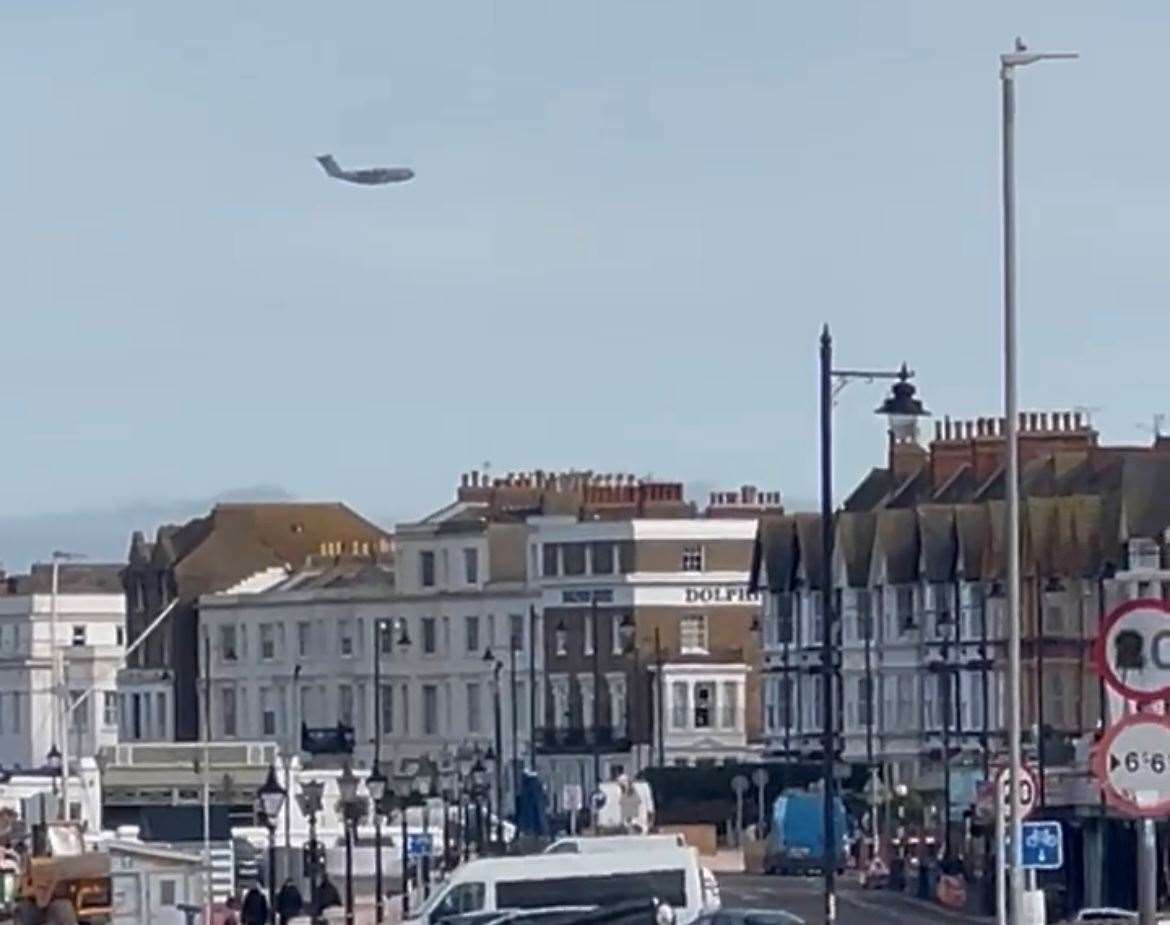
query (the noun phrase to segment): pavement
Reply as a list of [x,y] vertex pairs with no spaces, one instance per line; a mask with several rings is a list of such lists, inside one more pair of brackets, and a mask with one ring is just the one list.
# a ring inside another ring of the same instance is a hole
[[[890,891],[864,890],[851,878],[838,878],[837,883],[837,925],[966,925],[987,925],[989,920],[950,911],[936,904],[904,896]],[[823,883],[818,877],[787,877],[741,874],[719,874],[718,878],[724,907],[779,909],[799,916],[809,925],[823,925]]]

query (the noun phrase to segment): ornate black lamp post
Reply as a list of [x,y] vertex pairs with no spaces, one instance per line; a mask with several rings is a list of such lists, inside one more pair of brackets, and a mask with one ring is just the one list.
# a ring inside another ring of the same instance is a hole
[[891,445],[913,441],[917,433],[917,418],[930,414],[915,396],[915,388],[909,381],[913,376],[904,363],[898,371],[833,368],[832,340],[829,329],[825,324],[820,340],[820,378],[821,552],[822,571],[821,602],[821,663],[818,669],[822,688],[822,739],[824,786],[823,826],[824,832],[824,922],[829,925],[836,921],[836,894],[835,877],[841,833],[835,831],[835,806],[836,784],[834,776],[836,758],[837,720],[834,690],[839,667],[839,652],[836,640],[837,615],[834,611],[833,549],[834,529],[832,481],[832,411],[836,396],[844,385],[853,380],[895,380],[890,397],[875,411],[889,418]]
[[456,755],[456,763],[458,778],[459,821],[458,830],[459,840],[457,844],[464,862],[470,859],[470,827],[471,771],[475,755],[473,750],[465,746],[461,746]]
[[345,925],[354,925],[353,858],[354,833],[358,822],[366,815],[366,801],[358,793],[359,782],[347,760],[338,779],[338,784],[345,836]]
[[382,855],[381,803],[386,793],[387,779],[376,762],[366,782],[367,791],[372,802],[375,838],[375,889],[376,893],[375,910],[375,921],[381,924],[384,920],[384,901]]
[[401,859],[401,880],[403,915],[405,920],[410,907],[409,838],[407,812],[410,801],[412,786],[412,780],[408,777],[396,777],[394,783],[400,815]]
[[503,668],[503,662],[495,658],[490,647],[484,651],[483,660],[492,665],[493,677],[493,700],[494,734],[495,745],[493,750],[490,746],[485,760],[495,761],[495,796],[497,819],[497,841],[502,843],[502,814],[503,804],[502,791],[503,777],[502,773],[503,755],[501,698],[500,676]]
[[486,767],[483,762],[482,756],[477,753],[471,769],[472,794],[475,806],[477,851],[481,856],[484,852],[485,830],[484,820],[483,803],[489,792]]
[[267,778],[257,794],[257,801],[269,833],[268,869],[269,907],[269,923],[275,923],[276,919],[275,899],[276,895],[275,875],[276,825],[280,814],[285,804],[287,793],[277,780],[274,765],[269,766]]
[[425,852],[419,860],[424,898],[430,896],[430,870],[433,851],[431,843],[429,804],[427,800],[432,790],[433,782],[430,768],[421,763],[414,779],[415,791],[419,798],[422,805],[422,820],[423,842],[425,846]]
[[318,780],[307,780],[302,783],[298,801],[302,812],[309,821],[309,861],[308,866],[310,905],[310,912],[313,922],[317,921],[318,898],[317,893],[317,871],[319,860],[319,850],[316,831],[317,815],[322,810],[323,783]]

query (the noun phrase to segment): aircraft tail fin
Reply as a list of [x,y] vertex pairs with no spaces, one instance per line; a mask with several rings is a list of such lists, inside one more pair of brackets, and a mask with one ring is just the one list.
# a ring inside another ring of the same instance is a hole
[[339,166],[331,154],[325,154],[316,158],[328,175],[333,177],[337,177],[341,175],[341,171]]

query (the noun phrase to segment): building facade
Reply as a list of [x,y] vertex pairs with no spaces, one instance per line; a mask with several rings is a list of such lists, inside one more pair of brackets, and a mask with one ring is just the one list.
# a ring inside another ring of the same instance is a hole
[[[761,726],[760,693],[752,667],[757,657],[753,628],[759,621],[759,597],[747,588],[753,541],[761,512],[780,509],[779,495],[753,489],[716,493],[704,511],[684,498],[681,483],[638,482],[618,476],[567,475],[556,482],[560,493],[575,493],[574,503],[528,518],[529,580],[538,590],[545,674],[537,721],[538,765],[546,772],[556,803],[566,785],[581,785],[587,793],[597,782],[657,764],[698,765],[747,760],[758,753]],[[518,481],[542,481],[522,474]]]
[[[379,760],[394,767],[425,756],[436,758],[469,743],[495,750],[497,736],[495,702],[499,697],[499,744],[505,768],[514,754],[521,765],[530,755],[529,690],[544,666],[531,647],[534,597],[524,574],[524,525],[490,522],[477,511],[454,505],[419,522],[398,525],[394,569],[352,557],[316,561],[267,585],[259,580],[199,599],[199,608],[210,646],[211,736],[218,741],[264,739],[279,743],[284,750],[302,750],[302,730],[350,729],[355,764],[369,768],[375,760],[375,738],[380,735]],[[511,774],[505,774],[505,791],[511,793]]]
[[117,683],[130,712],[123,719],[126,737],[139,741],[191,741],[199,738],[200,724],[198,685],[201,673],[200,597],[230,588],[266,569],[298,569],[311,555],[354,556],[385,561],[393,557],[390,535],[341,504],[293,503],[235,503],[217,505],[209,514],[179,526],[160,527],[152,544],[138,531],[132,537],[128,563],[123,571],[127,638],[134,649]]
[[[53,597],[51,591],[51,565],[35,565],[29,575],[8,576],[0,582],[0,763],[6,770],[43,768],[51,748],[66,749],[72,759],[94,755],[100,747],[117,743],[118,711],[116,679],[124,653],[124,598],[120,590],[119,565],[78,565],[70,563],[59,566],[55,640],[53,633]],[[72,705],[68,743],[57,742],[54,724],[67,690]],[[62,665],[61,691],[54,695],[52,657],[55,646]]]
[[[940,421],[929,447],[892,440],[887,467],[873,470],[846,500],[834,523],[834,645],[840,652],[836,748],[847,762],[873,762],[888,782],[909,784],[924,792],[950,790],[952,803],[969,805],[974,784],[1006,755],[1006,602],[1004,584],[1004,438],[1001,420]],[[1126,599],[1169,596],[1166,544],[1170,513],[1163,500],[1170,485],[1170,442],[1159,439],[1149,447],[1105,447],[1078,414],[1063,413],[1021,415],[1021,556],[1022,705],[1025,752],[1043,776],[1074,763],[1074,745],[1123,713],[1125,703],[1102,701],[1090,651],[1103,615]],[[793,515],[765,519],[757,537],[752,586],[763,590],[764,724],[769,754],[812,757],[821,755],[821,553],[818,515]]]

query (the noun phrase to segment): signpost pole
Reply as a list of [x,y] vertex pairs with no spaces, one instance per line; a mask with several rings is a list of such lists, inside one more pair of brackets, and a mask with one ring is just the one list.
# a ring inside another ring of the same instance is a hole
[[1139,925],[1156,925],[1157,891],[1156,834],[1154,820],[1149,818],[1143,818],[1137,827],[1138,845],[1138,891]]
[[997,925],[1007,925],[1007,914],[1005,868],[1005,855],[1006,847],[1004,809],[1004,800],[1000,788],[996,786],[994,794],[995,816],[995,849],[994,854],[995,872],[996,918]]

